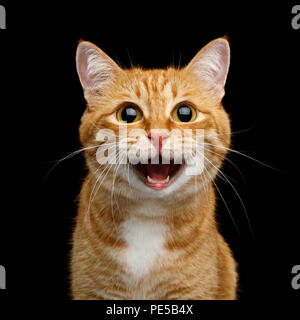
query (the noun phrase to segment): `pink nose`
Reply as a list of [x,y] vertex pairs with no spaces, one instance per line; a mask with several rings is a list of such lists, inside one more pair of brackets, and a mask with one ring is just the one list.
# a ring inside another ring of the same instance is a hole
[[148,137],[153,143],[155,147],[159,149],[159,154],[161,151],[162,145],[162,141],[169,137],[169,135],[168,130],[165,130],[153,129],[149,132]]

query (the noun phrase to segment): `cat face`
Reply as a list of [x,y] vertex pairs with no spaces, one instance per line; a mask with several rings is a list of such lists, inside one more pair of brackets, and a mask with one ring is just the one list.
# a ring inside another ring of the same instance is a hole
[[82,118],[80,129],[81,142],[86,149],[85,153],[88,166],[95,181],[96,188],[103,187],[130,198],[184,197],[206,187],[207,183],[214,178],[223,160],[230,142],[230,130],[229,119],[221,104],[229,65],[229,45],[226,39],[217,39],[206,45],[184,69],[169,68],[164,70],[144,70],[140,68],[122,69],[113,62],[107,55],[94,45],[84,41],[79,44],[77,51],[77,69],[87,103],[87,108]]

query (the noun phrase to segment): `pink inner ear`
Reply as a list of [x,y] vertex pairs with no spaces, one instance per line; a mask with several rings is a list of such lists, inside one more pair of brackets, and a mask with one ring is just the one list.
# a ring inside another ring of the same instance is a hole
[[83,89],[89,88],[92,86],[92,82],[89,76],[88,71],[88,52],[87,54],[88,49],[84,47],[78,49],[79,51],[77,54],[77,66],[80,79]]
[[78,46],[76,56],[77,69],[82,86],[86,94],[89,92],[96,92],[94,89],[97,89],[97,93],[102,90],[107,83],[115,78],[115,75],[120,69],[107,55],[94,45],[88,42],[81,42]]
[[229,63],[229,53],[227,45],[223,44],[225,43],[220,43],[217,49],[219,56],[220,61],[219,62],[220,67],[219,72],[216,73],[216,81],[220,86],[224,87],[226,80],[228,71]]
[[80,43],[77,50],[76,60],[77,62],[77,68],[79,76],[82,86],[84,90],[92,89],[99,85],[100,80],[103,80],[102,74],[106,72],[107,67],[107,63],[103,63],[103,58],[97,51],[97,49],[93,48],[91,44]]
[[203,48],[199,53],[192,61],[190,66],[191,70],[196,76],[200,82],[207,84],[211,89],[223,88],[225,84],[229,66],[229,62],[230,54],[229,46],[227,41],[223,39],[218,39],[213,41]]

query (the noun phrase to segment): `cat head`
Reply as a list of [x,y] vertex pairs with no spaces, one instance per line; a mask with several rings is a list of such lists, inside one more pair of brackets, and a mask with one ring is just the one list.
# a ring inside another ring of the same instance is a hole
[[225,84],[229,66],[230,52],[228,41],[222,37],[211,42],[199,51],[187,66],[179,69],[174,68],[145,70],[141,68],[122,69],[100,49],[92,43],[84,41],[79,43],[76,56],[77,69],[87,104],[80,127],[80,139],[85,149],[85,155],[90,172],[99,188],[113,189],[117,193],[128,197],[139,198],[183,197],[204,188],[216,175],[230,143],[230,129],[229,118],[222,105]]

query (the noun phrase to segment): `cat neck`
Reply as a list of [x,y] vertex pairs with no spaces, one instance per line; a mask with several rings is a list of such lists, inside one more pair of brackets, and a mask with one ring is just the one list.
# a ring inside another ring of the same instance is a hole
[[207,186],[206,192],[202,194],[192,195],[182,200],[167,201],[155,199],[131,200],[122,196],[118,197],[113,201],[109,190],[101,189],[95,196],[91,196],[93,188],[93,184],[89,183],[87,178],[84,184],[80,195],[79,216],[79,220],[78,224],[88,235],[97,251],[98,245],[98,241],[102,241],[109,247],[127,248],[127,239],[124,235],[124,231],[129,230],[125,235],[129,235],[134,231],[140,235],[144,232],[151,234],[160,230],[161,234],[157,237],[163,236],[165,245],[173,250],[176,247],[181,248],[183,244],[182,239],[187,239],[191,243],[202,239],[209,236],[209,230],[216,230],[215,213],[214,214],[215,202],[215,198],[213,186]]
[[86,186],[90,209],[98,215],[105,215],[106,221],[111,219],[112,223],[117,224],[134,216],[138,219],[146,221],[160,221],[166,223],[174,222],[177,218],[179,221],[194,219],[198,216],[214,214],[215,200],[214,190],[212,185],[208,184],[206,188],[195,194],[188,195],[184,198],[180,198],[175,196],[162,198],[138,198],[132,199],[120,194],[113,196],[110,190],[103,188],[92,196],[93,184],[88,182]]

